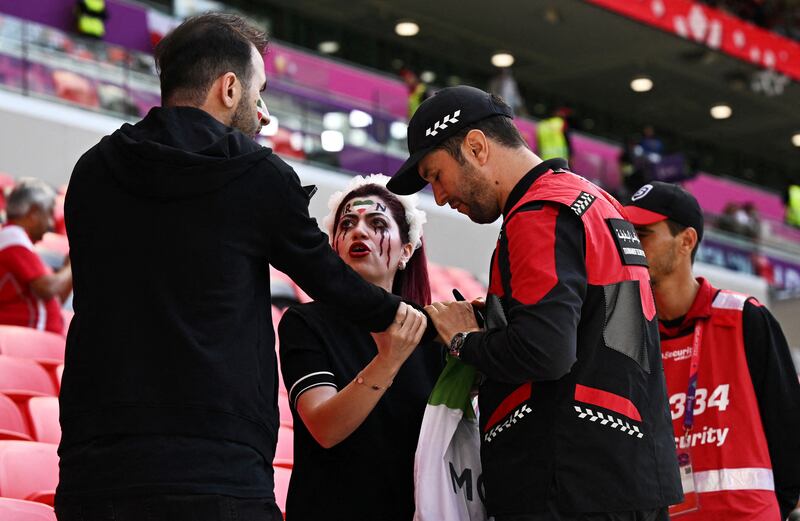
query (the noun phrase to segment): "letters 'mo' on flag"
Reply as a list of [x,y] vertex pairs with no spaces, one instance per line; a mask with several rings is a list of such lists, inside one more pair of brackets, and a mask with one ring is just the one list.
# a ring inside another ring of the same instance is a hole
[[479,427],[470,399],[470,393],[475,377],[475,369],[449,356],[448,362],[431,393],[424,415],[415,460],[415,521],[465,520],[470,521],[487,520],[484,504],[479,447],[480,443]]

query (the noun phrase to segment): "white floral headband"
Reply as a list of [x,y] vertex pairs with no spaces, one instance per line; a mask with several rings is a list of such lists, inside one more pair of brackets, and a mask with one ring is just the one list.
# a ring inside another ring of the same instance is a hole
[[[354,176],[344,191],[336,191],[329,199],[328,204],[329,212],[322,222],[324,228],[329,236],[329,241],[333,244],[333,230],[337,211],[345,197],[361,186],[372,184],[385,187],[390,178],[382,174],[373,174],[365,176]],[[417,208],[418,198],[417,194],[407,195],[399,195],[393,194],[403,205],[407,222],[409,226],[409,242],[414,245],[415,250],[422,246],[423,225],[427,220],[425,212]]]

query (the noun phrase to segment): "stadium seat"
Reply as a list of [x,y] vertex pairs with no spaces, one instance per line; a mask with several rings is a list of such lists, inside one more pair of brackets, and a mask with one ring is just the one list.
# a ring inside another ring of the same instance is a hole
[[65,192],[61,192],[60,188],[58,194],[56,195],[53,213],[54,225],[54,232],[59,235],[66,236],[66,232],[64,212]]
[[18,397],[45,396],[55,396],[56,391],[54,382],[43,367],[33,360],[0,355],[0,391],[16,401]]
[[290,426],[281,425],[279,429],[275,457],[276,460],[284,460],[293,461],[293,430]]
[[311,302],[312,300],[289,276],[270,266],[270,280],[273,302],[279,307],[284,308],[290,305],[298,302],[303,303]]
[[15,499],[5,498],[0,498],[0,520],[5,521],[56,521],[56,517],[53,508],[47,505],[41,503]]
[[278,401],[280,424],[288,426],[291,428],[293,425],[293,418],[291,412],[288,395],[281,381],[279,384]]
[[46,363],[59,364],[63,362],[65,350],[65,340],[63,336],[54,333],[18,326],[0,325],[0,354],[21,358],[27,358]]
[[286,499],[288,491],[291,474],[291,470],[287,468],[278,466],[274,466],[274,491],[276,504],[285,516],[286,508]]
[[61,308],[61,312],[64,324],[63,335],[66,338],[73,316],[74,318],[74,311]]
[[69,243],[66,235],[64,235],[52,232],[46,232],[40,241],[36,245],[37,250],[42,251],[46,251],[56,255],[63,259],[65,257],[69,254]]
[[486,296],[486,288],[470,273],[463,269],[455,267],[446,267],[444,271],[448,276],[453,288],[457,288],[463,294],[467,300],[472,300],[476,298]]
[[58,481],[58,464],[57,445],[53,444],[27,441],[6,441],[0,441],[0,497],[4,497],[41,502],[52,506],[55,491]]
[[72,72],[64,70],[57,70],[52,73],[52,78],[55,85],[56,95],[60,98],[78,104],[89,107],[95,108],[99,106],[98,96],[95,87],[90,80]]
[[60,391],[61,384],[64,368],[64,364],[61,364],[55,368],[56,384],[57,382],[58,386],[58,387]]
[[48,443],[59,444],[61,437],[61,430],[59,420],[59,405],[58,398],[54,397],[32,397],[26,404],[27,413],[31,428],[31,434],[36,441]]
[[21,440],[31,441],[32,439],[24,418],[21,412],[15,402],[5,395],[0,394],[0,439]]

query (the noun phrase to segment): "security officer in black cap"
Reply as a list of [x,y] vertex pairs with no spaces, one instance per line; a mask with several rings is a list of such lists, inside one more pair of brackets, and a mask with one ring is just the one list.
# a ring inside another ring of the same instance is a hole
[[398,194],[414,193],[430,183],[438,205],[449,205],[478,223],[491,223],[502,215],[503,225],[492,260],[485,329],[479,329],[469,303],[436,303],[426,309],[452,355],[476,367],[484,376],[480,389],[481,454],[487,511],[498,521],[623,519],[630,520],[667,520],[667,506],[682,500],[659,347],[655,308],[644,254],[633,226],[622,217],[620,204],[597,186],[570,172],[562,159],[543,161],[530,150],[513,123],[511,109],[499,98],[469,86],[445,88],[422,104],[408,125],[409,158],[387,186]]

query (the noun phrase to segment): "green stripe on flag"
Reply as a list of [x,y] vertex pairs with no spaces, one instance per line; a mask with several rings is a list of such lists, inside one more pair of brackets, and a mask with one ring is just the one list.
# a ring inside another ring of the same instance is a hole
[[462,410],[467,418],[476,418],[470,400],[470,393],[475,379],[476,371],[474,367],[448,355],[448,360],[434,387],[427,403],[432,406],[443,405],[450,409]]

